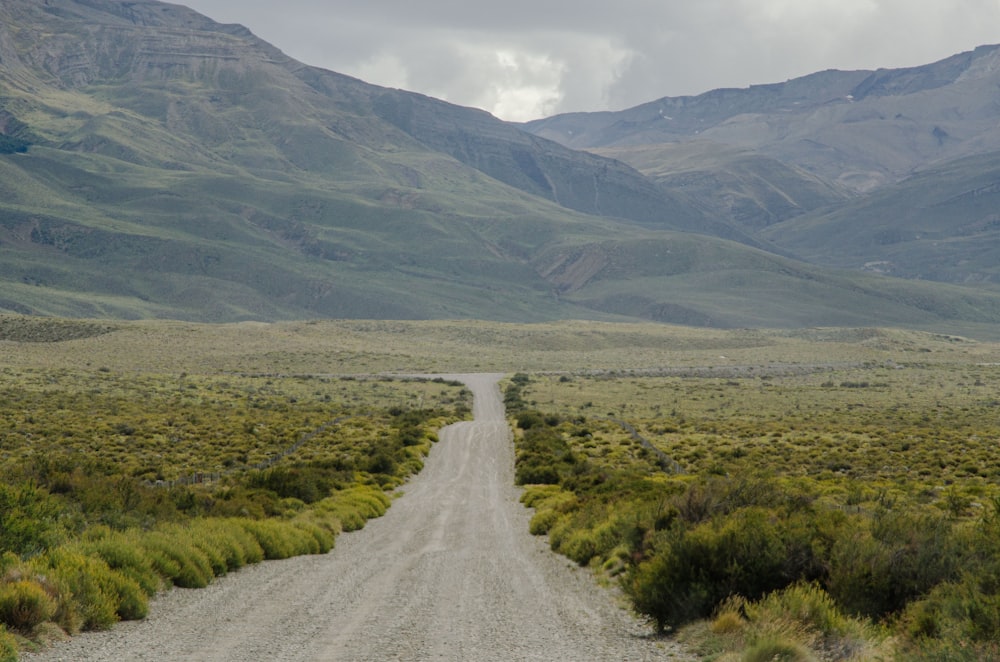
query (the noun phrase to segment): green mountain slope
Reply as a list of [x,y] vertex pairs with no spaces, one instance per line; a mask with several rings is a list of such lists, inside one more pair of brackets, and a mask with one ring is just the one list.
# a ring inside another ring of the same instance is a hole
[[850,204],[803,216],[769,227],[762,235],[785,248],[818,264],[842,268],[860,269],[907,278],[962,283],[1000,283],[1000,151],[956,160],[923,171],[899,183],[876,192]]
[[864,276],[834,275],[760,250],[771,245],[726,222],[712,220],[712,209],[665,189],[621,161],[573,151],[477,111],[374,85],[297,63],[238,26],[221,25],[182,7],[143,0],[7,0],[0,5],[0,254],[0,309],[37,314],[100,317],[166,317],[212,321],[325,317],[538,320],[560,318],[642,318],[702,325],[905,324],[924,326],[992,323],[1000,319],[1000,297],[993,291],[948,289]]
[[752,234],[772,224],[824,207],[844,202],[848,199],[844,194],[807,171],[745,149],[704,141],[681,142],[594,149],[596,153],[628,163],[667,190],[683,190],[689,198],[699,203],[710,217],[730,219],[737,226]]

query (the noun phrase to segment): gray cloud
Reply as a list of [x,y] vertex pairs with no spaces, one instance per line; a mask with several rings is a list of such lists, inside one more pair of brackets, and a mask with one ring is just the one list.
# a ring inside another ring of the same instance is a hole
[[400,87],[462,104],[480,107],[507,119],[522,120],[563,112],[625,108],[661,97],[695,94],[716,88],[775,82],[829,68],[850,69],[921,65],[982,44],[1000,42],[1000,0],[669,0],[567,1],[512,0],[490,4],[467,0],[340,0],[333,3],[317,0],[190,0],[186,4],[220,22],[238,22],[299,60],[387,86]]

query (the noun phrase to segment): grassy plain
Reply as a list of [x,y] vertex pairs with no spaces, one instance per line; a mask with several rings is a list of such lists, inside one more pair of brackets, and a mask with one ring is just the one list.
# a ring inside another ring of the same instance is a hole
[[531,530],[548,535],[553,549],[620,581],[634,607],[683,639],[708,659],[998,660],[1000,535],[1000,405],[996,346],[957,337],[871,329],[811,330],[791,333],[758,332],[759,343],[750,347],[748,330],[727,335],[733,346],[724,349],[721,336],[703,338],[718,350],[711,358],[692,336],[681,334],[675,347],[686,347],[688,360],[645,370],[583,371],[516,376],[506,395],[518,423],[518,479],[527,486],[524,502],[536,509]]
[[[864,652],[882,651],[897,636],[912,644],[905,654],[933,659],[934,650],[912,643],[932,634],[947,647],[964,636],[979,656],[987,650],[945,611],[969,605],[955,596],[972,585],[953,565],[925,562],[926,538],[915,534],[901,547],[887,532],[911,526],[940,535],[936,551],[973,550],[956,560],[968,567],[994,568],[990,520],[1000,500],[998,459],[1000,346],[956,335],[885,329],[715,330],[656,325],[565,322],[524,325],[471,321],[318,321],[208,325],[166,321],[96,321],[0,316],[0,468],[5,504],[0,616],[25,641],[53,636],[52,621],[68,633],[144,615],[144,593],[171,584],[197,586],[248,561],[328,549],[337,530],[356,527],[388,506],[387,492],[420,466],[437,426],[468,413],[466,395],[448,381],[404,380],[398,376],[481,371],[523,373],[511,411],[528,428],[518,430],[519,478],[529,484],[526,502],[538,509],[532,530],[549,534],[554,549],[622,581],[638,609],[670,627],[709,615],[680,631],[711,658],[727,647],[769,651],[789,642],[761,625],[778,609],[833,610],[839,634],[815,634],[792,642],[823,656],[847,640]],[[712,589],[742,595],[707,611],[667,605],[646,590],[677,569],[665,561],[665,549],[705,556],[738,543],[755,552],[771,548],[773,564],[751,574],[770,579],[746,592],[720,569]],[[908,585],[899,596],[877,582],[830,568],[851,550],[868,550],[865,562]],[[104,577],[88,608],[69,599],[80,576]],[[799,564],[789,568],[774,540],[798,544]],[[895,602],[871,607],[871,600],[889,594]],[[762,530],[760,540],[727,536]],[[819,584],[785,584],[800,575]],[[174,485],[190,475],[208,482]]]
[[[420,469],[440,426],[468,416],[472,402],[461,384],[443,379],[285,373],[285,360],[272,361],[263,348],[282,349],[308,363],[294,343],[271,338],[247,347],[238,342],[244,327],[224,330],[168,324],[158,325],[0,317],[0,583],[0,652],[14,640],[22,649],[82,630],[105,629],[118,620],[144,617],[150,596],[165,586],[201,587],[214,577],[258,560],[329,551],[339,531],[360,528],[368,518],[381,515],[391,502],[391,491]],[[245,371],[230,370],[227,360],[235,353]],[[200,330],[214,340],[206,343],[196,338]]]
[[433,372],[628,373],[751,375],[827,367],[846,367],[885,362],[954,365],[1000,363],[1000,345],[957,335],[871,328],[852,329],[816,328],[799,330],[715,329],[646,324],[570,321],[530,324],[514,324],[468,320],[420,321],[342,320],[214,325],[167,321],[107,322],[0,316],[0,365],[31,367],[199,374],[308,375],[404,374]]

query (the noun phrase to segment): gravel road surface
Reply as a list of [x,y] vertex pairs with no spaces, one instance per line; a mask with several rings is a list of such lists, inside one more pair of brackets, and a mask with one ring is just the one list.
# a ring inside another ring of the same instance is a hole
[[197,662],[419,660],[507,661],[690,660],[675,644],[652,636],[650,629],[617,605],[611,592],[598,586],[589,572],[550,552],[545,541],[528,534],[529,511],[519,504],[513,481],[513,448],[497,383],[500,375],[448,375],[466,383],[475,395],[474,420],[443,428],[423,471],[409,483],[384,517],[370,521],[363,530],[340,535],[332,553],[262,563],[218,579],[205,590],[175,589],[155,598],[146,621],[122,623],[109,632],[81,634],[40,654],[22,656],[24,660]]

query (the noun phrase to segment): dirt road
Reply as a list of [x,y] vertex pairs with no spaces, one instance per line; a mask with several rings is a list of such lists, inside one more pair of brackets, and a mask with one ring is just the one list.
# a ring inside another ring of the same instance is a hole
[[422,472],[412,480],[384,517],[370,522],[363,530],[341,535],[331,554],[263,563],[221,578],[204,590],[174,590],[156,599],[147,621],[121,624],[110,632],[81,635],[29,660],[198,662],[415,660],[648,660],[685,659],[673,645],[649,636],[649,630],[616,605],[610,593],[598,587],[589,572],[550,552],[544,541],[528,534],[529,512],[518,503],[513,481],[513,450],[495,375],[449,375],[466,383],[475,394],[474,420],[444,428]]

